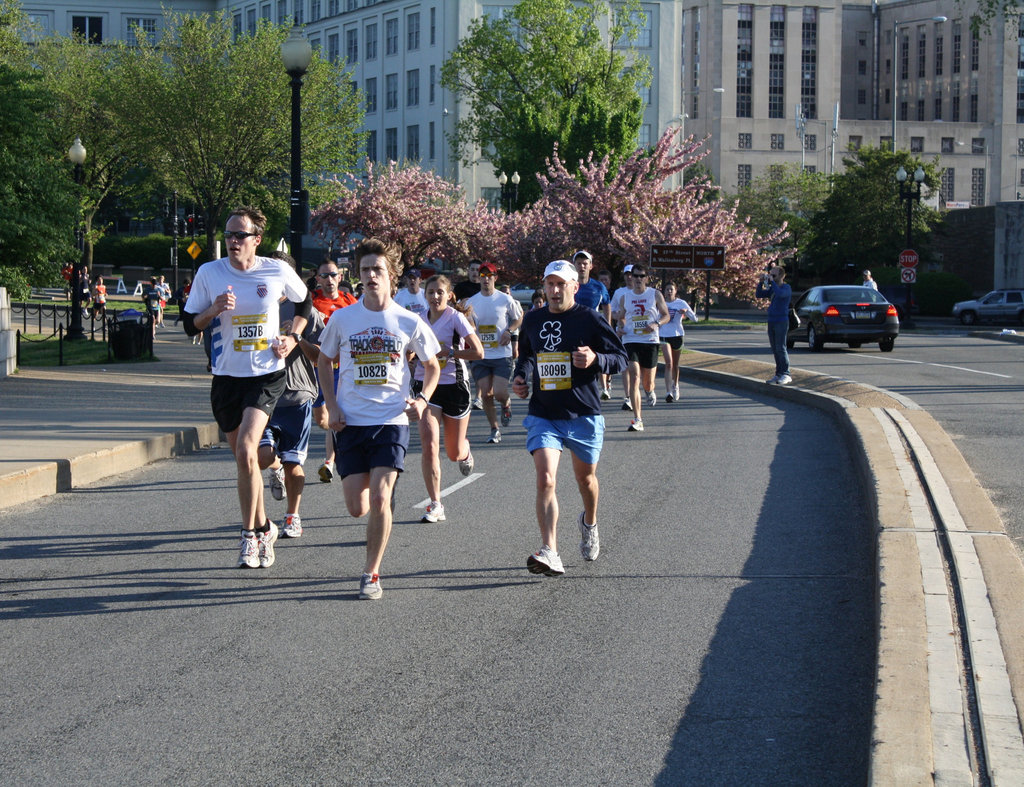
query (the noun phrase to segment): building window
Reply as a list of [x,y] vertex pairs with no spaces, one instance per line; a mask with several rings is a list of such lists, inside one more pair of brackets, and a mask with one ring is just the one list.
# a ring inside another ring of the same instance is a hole
[[816,134],[804,134],[804,149],[808,151],[816,151],[817,149]]
[[130,45],[138,45],[141,39],[146,39],[153,40],[157,27],[157,19],[154,17],[128,17],[126,21],[127,26],[126,39]]
[[815,165],[807,165],[804,167],[804,171],[809,174],[815,174],[817,170]]
[[866,100],[867,94],[866,89],[861,88],[857,90],[857,101],[858,105],[862,106],[866,105]]
[[980,54],[980,35],[978,32],[972,31],[971,36],[971,48],[970,52],[971,64],[971,72],[976,72],[979,70]]
[[936,31],[934,50],[934,55],[935,63],[934,70],[936,76],[943,76],[943,48],[944,40],[942,34]]
[[429,103],[433,104],[435,101],[436,73],[436,65],[430,65],[429,70]]
[[751,184],[752,178],[752,165],[748,164],[739,164],[737,170],[737,189],[748,188]]
[[396,55],[398,51],[398,20],[393,18],[385,21],[385,56],[391,56]]
[[893,145],[893,139],[890,135],[879,136],[879,148],[886,148],[892,151]]
[[420,16],[418,12],[409,13],[406,20],[407,34],[407,51],[415,51],[419,49],[420,45]]
[[1024,138],[1018,138],[1017,149],[1017,155],[1024,156]]
[[941,153],[946,154],[952,154],[954,150],[954,137],[941,137]]
[[984,155],[986,151],[986,142],[985,138],[972,138],[971,149],[972,154],[977,155]]
[[1020,15],[1018,23],[1018,53],[1016,99],[1016,123],[1024,123],[1024,15]]
[[918,78],[926,78],[926,61],[927,41],[925,31],[922,26],[918,31],[917,74]]
[[385,159],[388,161],[397,161],[398,155],[398,147],[397,128],[385,128]]
[[863,76],[867,75],[867,60],[858,60],[857,71],[858,75]]
[[941,174],[940,193],[940,198],[945,202],[949,202],[955,200],[954,190],[955,174],[955,170],[951,168],[943,169]]
[[377,162],[377,130],[371,130],[367,132],[366,147],[366,159],[371,162]]
[[284,24],[287,19],[287,0],[277,0],[276,7],[275,22],[278,24]]
[[867,31],[857,31],[857,43],[859,47],[867,47],[869,35]]
[[642,124],[639,130],[638,141],[638,145],[641,149],[650,147],[651,143],[651,124]]
[[650,86],[637,85],[637,91],[640,98],[641,98],[642,106],[650,106],[651,102],[651,90]]
[[912,136],[910,142],[910,149],[912,153],[919,153],[923,152],[924,148],[924,138],[919,136]]
[[310,21],[315,22],[319,21],[321,17],[321,0],[310,0]]
[[406,155],[406,159],[410,161],[418,161],[420,158],[419,129],[419,125],[411,125],[406,128],[407,135],[406,140],[407,146]]
[[240,14],[234,14],[232,18],[232,33],[233,41],[237,41],[242,35],[242,18]]
[[863,141],[861,135],[850,135],[848,138],[848,149],[856,151],[862,147]]
[[95,44],[99,44],[103,42],[103,17],[99,16],[72,16],[72,31],[81,36],[89,43]]
[[975,207],[985,206],[985,168],[972,168],[971,205]]
[[786,8],[782,6],[772,6],[770,12],[769,35],[768,113],[769,118],[777,119],[785,117],[785,14]]
[[[351,66],[355,65],[359,60],[358,45],[358,29],[350,29],[345,31],[346,39],[346,53],[347,63]],[[335,62],[333,59],[331,62]]]
[[340,54],[339,43],[339,35],[336,33],[332,33],[327,35],[327,58],[329,62],[336,63]]
[[943,98],[940,92],[935,95],[934,102],[934,112],[933,119],[936,121],[942,121]]
[[407,102],[406,106],[411,107],[419,106],[419,69],[407,70]]
[[435,159],[435,149],[436,145],[435,132],[435,124],[432,120],[428,125],[428,159],[432,161]]
[[332,17],[339,15],[339,0],[328,0],[327,9],[328,7],[328,16]]
[[739,133],[737,145],[738,149],[742,149],[747,150],[752,149],[752,133]]
[[753,6],[748,4],[742,4],[738,7],[737,32],[737,66],[736,89],[736,117],[747,118],[752,117],[753,46]]
[[770,145],[772,150],[785,150],[785,134],[773,134],[770,135]]
[[293,20],[295,25],[301,25],[305,23],[304,0],[293,0]]
[[962,42],[961,27],[960,22],[954,22],[952,30],[953,40],[953,46],[951,66],[953,75],[961,73]]
[[364,40],[365,59],[369,61],[377,60],[378,27],[376,23],[366,25]]
[[906,81],[909,77],[909,34],[905,33],[900,36],[899,49],[899,79]]
[[398,109],[398,74],[389,74],[385,76],[385,111]]
[[951,122],[960,122],[960,96],[954,95],[951,99]]
[[377,77],[365,79],[365,92],[366,96],[365,101],[367,113],[375,113],[377,109],[378,94],[377,89]]
[[429,42],[432,47],[436,44],[436,8],[431,6],[429,13],[430,22],[429,37]]
[[900,121],[904,121],[908,120],[908,103],[905,101],[900,102],[899,117]]
[[977,94],[971,94],[969,97],[969,122],[976,123],[978,122],[978,107],[979,103]]
[[925,119],[925,99],[918,99],[916,103],[917,115],[917,120],[922,123]]
[[818,30],[817,9],[806,6],[803,10],[802,29],[801,70],[801,102],[803,110],[803,117],[809,119],[817,119],[817,34]]

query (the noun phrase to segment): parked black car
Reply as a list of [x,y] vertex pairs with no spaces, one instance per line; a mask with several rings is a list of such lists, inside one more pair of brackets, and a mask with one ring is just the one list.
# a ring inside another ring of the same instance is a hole
[[870,287],[845,285],[816,286],[802,294],[793,305],[802,323],[798,328],[790,330],[787,339],[787,348],[793,348],[797,340],[806,340],[812,350],[821,351],[826,343],[845,343],[851,348],[859,348],[862,344],[877,342],[881,351],[891,352],[899,332],[899,319],[896,306],[885,299],[883,295]]

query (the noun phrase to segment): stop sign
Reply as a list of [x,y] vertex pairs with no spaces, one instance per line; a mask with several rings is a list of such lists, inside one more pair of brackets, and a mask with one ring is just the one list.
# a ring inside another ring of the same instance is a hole
[[907,268],[914,268],[918,265],[919,259],[918,253],[912,249],[906,249],[901,252],[899,256],[899,266]]

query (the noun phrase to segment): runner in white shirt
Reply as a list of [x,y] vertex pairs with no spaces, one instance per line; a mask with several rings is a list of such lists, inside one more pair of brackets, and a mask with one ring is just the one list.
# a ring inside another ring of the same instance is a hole
[[[213,376],[211,399],[214,415],[235,456],[238,472],[238,493],[242,516],[242,536],[238,566],[268,568],[275,560],[276,525],[266,518],[263,495],[263,483],[258,460],[258,445],[274,408],[286,385],[285,359],[294,348],[311,312],[311,298],[304,282],[287,263],[255,255],[266,226],[266,218],[260,210],[246,206],[230,213],[224,233],[228,257],[203,264],[197,272],[183,316],[184,329],[190,337],[207,330],[211,337],[211,359]],[[291,334],[279,336],[279,302],[283,297],[297,303]]]
[[[618,326],[620,321],[614,317],[617,313],[622,311],[622,300],[632,289],[632,265],[628,264],[623,267],[622,275],[624,284],[613,292],[610,301],[613,327]],[[621,374],[624,396],[621,409],[625,411],[633,410],[630,395],[628,373]],[[602,399],[607,400],[611,397],[609,376],[609,384],[605,389]],[[622,330],[617,330],[618,335],[622,338]]]
[[483,359],[473,362],[472,371],[491,430],[488,443],[499,443],[501,438],[495,405],[496,400],[501,406],[501,425],[506,426],[512,421],[508,386],[512,368],[512,334],[519,329],[523,318],[522,308],[511,295],[496,291],[495,285],[496,269],[494,265],[484,262],[479,269],[481,291],[466,301],[472,310],[472,317],[484,351]]
[[686,301],[677,297],[677,285],[673,282],[669,282],[664,286],[663,295],[669,314],[669,321],[660,328],[660,337],[663,343],[662,348],[665,367],[666,402],[671,403],[679,400],[679,359],[685,336],[682,320],[684,316],[697,323],[698,318]]
[[624,294],[617,307],[613,309],[613,319],[622,323],[622,338],[629,360],[627,375],[630,399],[634,416],[628,430],[636,432],[644,431],[642,416],[642,403],[653,407],[657,401],[654,389],[659,344],[659,327],[669,320],[668,310],[661,292],[647,286],[647,270],[645,265],[635,264],[631,269],[632,290]]
[[424,318],[426,317],[428,306],[425,294],[421,289],[420,271],[410,268],[404,275],[405,288],[397,291],[393,298],[396,304]]
[[[365,239],[354,252],[364,295],[358,303],[335,312],[322,334],[318,373],[322,390],[331,392],[334,379],[332,363],[339,363],[339,381],[335,396],[325,396],[329,427],[336,432],[335,466],[341,477],[347,510],[354,518],[368,515],[366,559],[360,585],[360,599],[378,599],[383,594],[378,573],[392,527],[391,501],[398,474],[403,471],[409,440],[409,415],[418,420],[423,415],[441,373],[436,355],[441,348],[429,326],[419,317],[396,305],[392,299],[392,288],[397,281],[400,263],[398,256],[379,239]],[[425,370],[420,394],[409,398],[410,372],[405,355],[413,351]]]

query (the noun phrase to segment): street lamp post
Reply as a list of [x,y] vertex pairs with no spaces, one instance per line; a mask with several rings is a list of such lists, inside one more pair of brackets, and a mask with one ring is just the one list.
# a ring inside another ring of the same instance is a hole
[[[85,245],[84,228],[79,220],[76,230],[76,243],[78,251],[78,257],[73,266],[71,285],[71,311],[66,339],[70,341],[86,339],[82,323],[82,311],[81,288],[84,265],[84,253]],[[68,156],[74,165],[74,181],[77,186],[81,186],[83,179],[83,165],[86,159],[86,150],[77,136],[68,151]]]
[[509,206],[509,212],[511,212],[518,203],[518,186],[521,179],[518,171],[515,170],[510,180],[512,185],[512,193]]
[[[905,249],[912,249],[912,233],[913,207],[915,202],[919,203],[921,198],[921,188],[926,176],[922,167],[918,166],[913,174],[913,184],[908,183],[908,173],[901,164],[896,173],[896,178],[898,185],[899,199],[905,203],[906,217]],[[913,327],[911,315],[912,293],[912,284],[907,283],[906,287],[907,297],[904,322],[907,328]]]
[[947,16],[934,16],[932,17],[915,19],[906,21],[894,20],[893,29],[892,81],[892,91],[891,150],[895,152],[896,148],[896,124],[898,77],[898,33],[901,25],[910,25],[930,21],[941,23],[947,21]]
[[295,25],[281,46],[280,53],[286,71],[291,78],[291,168],[290,221],[290,253],[295,260],[298,271],[302,270],[302,240],[305,233],[308,209],[308,195],[302,186],[301,157],[301,94],[302,78],[308,69],[312,56],[312,49],[308,40],[303,34],[299,26]]
[[502,209],[506,209],[507,201],[507,189],[508,177],[504,171],[502,171],[498,178],[500,189],[499,203]]

